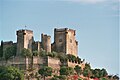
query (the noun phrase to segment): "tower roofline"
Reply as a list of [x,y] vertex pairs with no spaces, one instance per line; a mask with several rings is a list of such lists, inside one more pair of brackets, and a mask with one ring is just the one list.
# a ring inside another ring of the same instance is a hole
[[55,28],[54,30],[58,32],[69,31],[76,31],[74,29],[64,28]]
[[40,35],[43,36],[50,37],[51,39],[51,36],[43,33]]
[[23,32],[25,31],[30,32],[34,32],[32,30],[24,29],[19,29],[21,30],[17,30],[17,32]]

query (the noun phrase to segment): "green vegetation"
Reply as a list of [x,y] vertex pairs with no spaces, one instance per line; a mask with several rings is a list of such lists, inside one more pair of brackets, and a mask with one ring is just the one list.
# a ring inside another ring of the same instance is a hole
[[52,74],[52,68],[47,66],[42,67],[44,68],[40,68],[38,72],[44,79],[45,80],[45,77],[53,75]]
[[47,55],[47,52],[45,50],[41,50],[39,56],[44,57],[48,56]]
[[68,67],[64,66],[60,68],[60,75],[67,75],[65,76],[72,75],[74,73],[74,69],[72,67]]
[[26,57],[32,57],[32,54],[30,50],[25,48],[23,48],[21,54],[21,56]]
[[10,66],[4,67],[6,66],[1,66],[0,69],[0,80],[24,80],[24,77],[22,72],[18,69],[14,67]]
[[[95,79],[96,78],[100,80],[111,80],[109,79],[115,80],[119,80],[119,77],[116,75],[108,75],[107,70],[103,68],[104,69],[91,69],[91,68],[90,64],[86,63],[85,62],[85,67],[82,69],[79,64],[81,63],[85,60],[81,61],[81,58],[75,56],[71,54],[64,55],[66,54],[62,53],[58,53],[53,51],[54,52],[48,52],[48,54],[45,50],[41,50],[41,52],[35,51],[32,52],[28,49],[23,48],[22,53],[21,51],[21,56],[25,57],[26,58],[30,58],[32,60],[31,63],[30,69],[33,71],[32,69],[33,63],[32,64],[34,56],[48,57],[46,56],[48,56],[52,58],[57,58],[61,61],[62,65],[59,70],[60,74],[59,76],[55,76],[50,79],[53,80],[67,80],[68,76],[74,75],[74,73],[77,73],[78,77],[79,76],[83,75],[85,78],[86,79],[87,77],[87,79],[91,78]],[[19,70],[15,68],[10,66],[8,67],[3,66],[1,67],[0,68],[0,80],[23,80],[23,73]],[[13,57],[16,56],[16,46],[10,46],[5,48],[4,51],[4,58],[3,55],[3,41],[1,41],[0,52],[0,57],[1,59],[5,59],[7,64],[7,62],[8,60]],[[36,74],[36,78],[39,79],[40,79],[40,75],[42,76],[44,80],[45,80],[46,77],[51,76],[52,76],[52,70],[53,70],[52,68],[47,66],[44,66],[38,70],[38,74]],[[74,63],[79,63],[74,68],[70,67],[69,67],[65,64],[63,64],[67,62],[68,61]],[[82,80],[80,77],[78,80]],[[34,75],[30,75],[31,77]]]
[[38,56],[39,54],[39,52],[37,51],[33,51],[33,55],[32,53],[33,56]]
[[87,76],[89,79],[92,74],[91,68],[90,64],[87,64],[86,62],[85,67],[83,70],[83,74],[86,78]]
[[82,71],[81,67],[78,65],[76,65],[74,69],[78,75],[81,75]]
[[99,80],[109,80],[106,78],[102,78]]
[[62,53],[58,53],[53,51],[51,52],[46,52],[45,50],[41,50],[41,53],[40,51],[39,56],[43,57],[47,57],[48,56],[54,58],[59,58],[62,64],[63,63],[64,63],[68,61],[74,63],[78,63],[78,64],[82,63],[81,58],[80,59],[77,55],[77,57],[71,54],[64,55],[66,54]]
[[99,77],[104,77],[108,75],[107,71],[104,69],[99,70],[101,69],[94,69],[92,72],[94,77],[101,78]]
[[74,62],[80,64],[81,62],[81,57],[80,59],[77,55],[77,57],[71,54],[67,54],[67,56],[66,54],[67,58],[70,62]]
[[16,46],[10,46],[6,48],[4,53],[5,53],[4,57],[6,61],[7,64],[8,59],[9,59],[14,56],[16,56]]

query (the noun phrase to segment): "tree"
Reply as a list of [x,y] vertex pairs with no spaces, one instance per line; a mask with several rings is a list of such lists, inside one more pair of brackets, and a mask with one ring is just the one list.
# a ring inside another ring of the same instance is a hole
[[58,56],[56,56],[60,59],[61,63],[64,63],[62,65],[66,65],[65,62],[66,63],[68,59],[66,55],[63,53],[58,53]]
[[69,74],[67,75],[72,75],[74,73],[74,69],[72,67],[68,67]]
[[108,75],[107,71],[105,71],[107,70],[103,68],[102,70],[101,68],[101,72],[100,72],[102,77],[104,77]]
[[91,74],[92,73],[90,69],[84,68],[83,70],[83,74],[84,76],[89,78]]
[[68,75],[68,72],[67,67],[64,66],[60,68],[60,75]]
[[37,51],[33,51],[33,56],[38,56],[39,54],[39,52]]
[[91,69],[90,63],[86,63],[85,66],[86,67],[84,68]]
[[56,76],[56,75],[49,80],[66,80],[68,78],[64,75]]
[[72,60],[72,62],[76,61],[76,57],[75,56],[71,54],[67,54],[67,57],[71,63]]
[[44,80],[45,80],[45,77],[53,75],[52,74],[52,68],[47,66],[42,67],[44,68],[39,69],[38,73],[42,76],[43,76]]
[[99,78],[104,77],[108,75],[107,71],[103,68],[104,69],[94,69],[92,72],[94,77],[95,77]]
[[48,52],[48,56],[53,57],[51,58],[57,57],[57,53],[53,51],[52,52]]
[[78,62],[78,58],[75,56],[71,54],[67,54],[67,57],[70,62],[72,61],[73,62],[77,63]]
[[45,50],[41,50],[39,56],[44,57],[48,56],[47,55],[47,52]]
[[68,67],[64,66],[60,68],[60,75],[66,75],[66,76],[70,75],[74,73],[74,69],[72,67]]
[[86,62],[85,67],[83,70],[83,75],[86,77],[88,77],[88,80],[92,75],[92,70],[90,64],[87,64]]
[[108,80],[110,79],[104,78],[99,79],[102,80]]
[[8,59],[12,58],[11,57],[16,55],[16,46],[9,46],[11,47],[7,47],[5,50],[5,54],[4,58],[5,58],[7,64]]
[[32,54],[29,49],[23,48],[21,54],[23,57],[32,57]]
[[82,70],[80,66],[76,65],[74,69],[77,73],[79,76],[82,72]]
[[94,77],[99,78],[101,77],[100,73],[100,69],[94,69],[92,72],[94,76]]
[[24,80],[24,76],[22,72],[18,69],[14,67],[10,66],[4,67],[6,66],[1,66],[0,69],[0,80]]

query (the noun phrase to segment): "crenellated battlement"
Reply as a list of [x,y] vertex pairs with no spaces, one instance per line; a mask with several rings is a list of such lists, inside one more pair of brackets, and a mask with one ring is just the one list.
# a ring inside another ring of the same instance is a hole
[[54,43],[52,45],[52,50],[55,50],[57,52],[62,52],[66,54],[72,54],[76,56],[77,56],[77,55],[78,49],[77,51],[78,47],[78,43],[75,38],[75,33],[76,35],[75,30],[66,28],[61,28],[59,29],[55,28],[54,31]]

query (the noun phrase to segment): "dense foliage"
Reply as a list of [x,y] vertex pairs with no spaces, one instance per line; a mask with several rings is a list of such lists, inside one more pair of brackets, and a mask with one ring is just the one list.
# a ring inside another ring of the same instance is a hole
[[39,69],[38,73],[42,76],[43,76],[44,80],[45,80],[45,77],[53,75],[52,74],[52,68],[47,66],[43,66],[45,67]]
[[0,69],[0,80],[24,80],[24,78],[23,74],[20,70],[16,68],[11,66],[5,67],[6,66],[1,66]]
[[[65,66],[63,63],[65,63],[68,61],[73,63],[77,63],[79,64],[83,62],[84,62],[84,60],[82,61],[80,60],[82,59],[71,54],[64,55],[66,54],[62,53],[57,53],[53,51],[54,52],[46,52],[45,50],[41,50],[41,52],[35,51],[32,52],[28,49],[23,48],[22,52],[21,53],[22,56],[27,58],[28,57],[32,59],[33,61],[33,57],[36,56],[46,57],[48,56],[54,58],[59,58],[62,64],[62,68],[61,66],[59,72],[60,72],[60,76],[56,76],[52,77],[52,79],[50,80],[66,80],[67,76],[73,75],[75,71],[79,77],[81,74],[85,77],[89,79],[89,78],[93,78],[97,80],[97,79],[102,80],[108,80],[110,79],[115,80],[119,80],[119,77],[116,75],[112,76],[108,76],[108,74],[106,70],[107,69],[102,68],[104,69],[91,69],[91,68],[90,64],[86,63],[85,62],[85,67],[83,69],[79,66],[81,65],[77,65],[73,68],[71,67],[67,67],[66,63]],[[0,80],[23,80],[23,74],[17,69],[13,67],[0,67]],[[10,47],[6,47],[4,52],[5,54],[4,53],[4,58],[6,61],[6,62],[11,58],[15,56],[16,56],[16,46],[8,46]],[[40,68],[38,72],[44,79],[45,80],[45,77],[53,75],[52,74],[52,68],[47,66],[42,67],[44,68]],[[2,60],[3,57],[3,42],[1,41],[0,52],[0,56]]]
[[23,57],[32,57],[32,54],[30,50],[25,48],[23,48],[21,54]]
[[72,75],[74,73],[74,69],[72,67],[68,67],[64,66],[60,68],[60,75],[66,75],[67,76],[68,75]]
[[82,72],[82,70],[80,66],[78,65],[76,65],[74,69],[79,76]]
[[38,56],[39,54],[39,52],[37,51],[33,51],[32,55],[34,56]]
[[101,78],[99,77],[104,77],[108,75],[107,71],[104,69],[94,69],[92,72],[94,77]]
[[4,57],[6,61],[11,58],[11,57],[16,56],[16,46],[10,46],[6,48],[4,54],[5,52],[5,56]]

